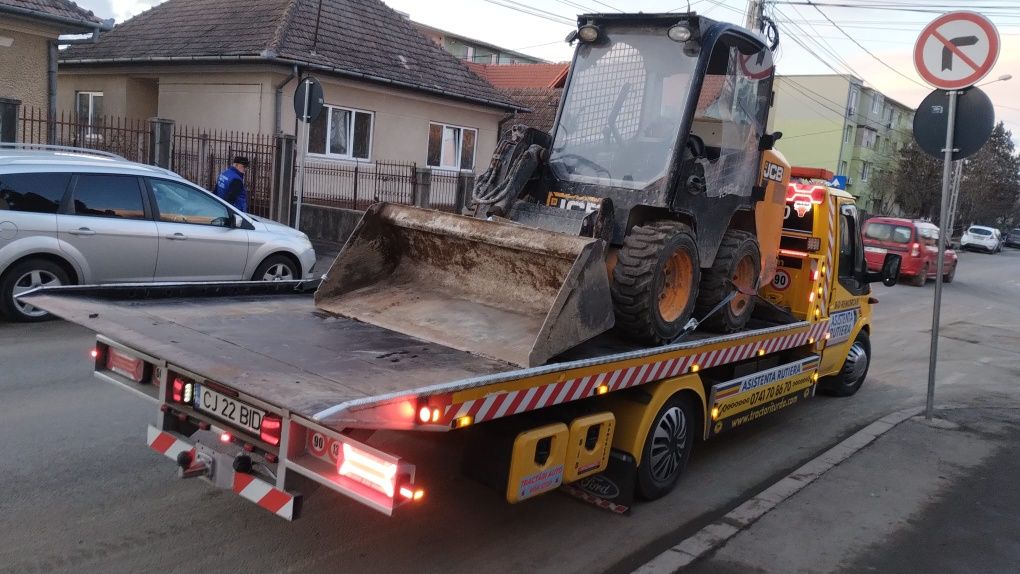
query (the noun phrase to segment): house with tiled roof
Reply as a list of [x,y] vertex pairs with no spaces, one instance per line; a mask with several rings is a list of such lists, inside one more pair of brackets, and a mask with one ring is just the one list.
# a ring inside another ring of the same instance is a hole
[[469,63],[468,67],[476,74],[484,78],[490,83],[501,90],[515,101],[526,107],[528,111],[515,111],[508,113],[500,123],[500,131],[504,131],[513,125],[523,124],[551,133],[569,68],[569,62],[555,63],[507,64],[502,65]]
[[253,0],[240,4],[232,0],[169,0],[114,27],[95,44],[71,46],[60,55],[61,106],[78,109],[89,94],[100,94],[106,114],[139,118],[162,117],[190,126],[261,133],[297,133],[292,97],[300,76],[313,75],[322,83],[326,109],[310,127],[309,152],[325,159],[369,161],[402,160],[435,167],[472,170],[485,162],[497,143],[499,121],[508,113],[525,109],[506,94],[466,68],[465,64],[426,38],[405,18],[378,0]]
[[0,141],[15,141],[19,106],[28,106],[48,111],[51,99],[55,96],[55,77],[51,78],[48,73],[55,61],[57,53],[56,39],[63,34],[81,34],[96,33],[110,27],[89,11],[85,10],[68,0],[0,0]]

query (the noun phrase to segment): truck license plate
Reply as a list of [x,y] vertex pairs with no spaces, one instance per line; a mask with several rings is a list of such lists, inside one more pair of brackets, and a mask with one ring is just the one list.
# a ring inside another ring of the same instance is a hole
[[196,385],[194,405],[197,410],[205,412],[243,428],[255,435],[259,434],[262,420],[265,415],[265,411],[251,406],[229,397],[207,387]]

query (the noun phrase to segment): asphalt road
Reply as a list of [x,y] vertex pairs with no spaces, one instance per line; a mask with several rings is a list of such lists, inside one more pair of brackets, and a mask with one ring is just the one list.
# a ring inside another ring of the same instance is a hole
[[[155,407],[113,386],[92,379],[90,365],[91,333],[62,322],[26,326],[0,323],[0,536],[0,572],[147,572],[151,571],[372,572],[568,572],[627,571],[704,525],[776,479],[878,417],[897,409],[924,403],[933,284],[922,287],[877,287],[873,366],[867,384],[854,398],[840,399],[820,397],[699,446],[677,490],[660,501],[638,505],[629,516],[615,516],[556,493],[511,507],[497,494],[459,475],[456,444],[435,437],[381,437],[417,464],[429,487],[428,503],[391,520],[355,503],[321,491],[306,498],[303,518],[293,524],[276,519],[250,503],[197,481],[177,481],[173,463],[145,448],[145,430]],[[1020,338],[1020,251],[1009,250],[997,256],[964,254],[954,283],[945,289],[938,403],[993,405],[1016,401],[1020,360],[1002,350],[1016,348]]]

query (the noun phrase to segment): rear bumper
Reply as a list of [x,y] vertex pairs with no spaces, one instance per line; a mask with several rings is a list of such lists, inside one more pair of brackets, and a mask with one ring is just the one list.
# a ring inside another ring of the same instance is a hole
[[[180,478],[200,477],[219,488],[228,489],[274,514],[289,521],[298,518],[301,505],[301,495],[276,488],[269,478],[235,470],[234,462],[240,453],[228,452],[237,449],[206,443],[200,438],[192,442],[174,433],[160,430],[151,424],[147,430],[147,443],[151,449],[175,461],[179,467],[178,474]],[[263,461],[256,464],[263,467],[267,464]]]
[[992,252],[997,248],[997,244],[993,243],[976,242],[968,241],[962,241],[960,246],[964,249],[980,250],[988,252]]

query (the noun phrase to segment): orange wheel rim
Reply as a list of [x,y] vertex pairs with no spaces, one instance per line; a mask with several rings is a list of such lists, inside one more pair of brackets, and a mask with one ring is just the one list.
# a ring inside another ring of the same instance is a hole
[[736,286],[737,292],[733,299],[730,302],[730,308],[734,315],[740,315],[747,306],[750,300],[750,295],[745,294],[741,291],[748,291],[753,290],[756,277],[754,262],[750,257],[745,257],[740,260],[735,269],[732,279],[733,284]]
[[688,306],[692,290],[691,281],[693,274],[693,261],[687,252],[675,251],[666,261],[663,267],[663,284],[659,296],[658,306],[660,315],[665,321],[670,322],[677,320]]

